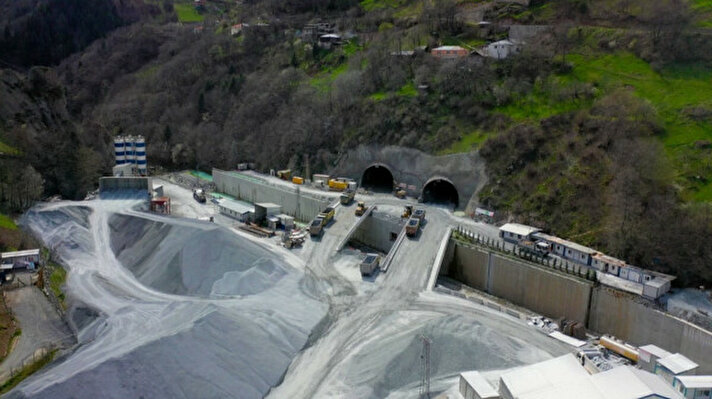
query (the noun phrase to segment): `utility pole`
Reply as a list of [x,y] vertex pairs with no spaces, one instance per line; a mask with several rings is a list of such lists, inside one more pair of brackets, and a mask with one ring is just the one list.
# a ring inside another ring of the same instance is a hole
[[430,379],[431,375],[430,362],[430,350],[432,342],[430,338],[424,335],[421,335],[420,338],[422,342],[421,361],[421,367],[422,371],[421,380],[421,384],[419,392],[421,398],[430,399]]

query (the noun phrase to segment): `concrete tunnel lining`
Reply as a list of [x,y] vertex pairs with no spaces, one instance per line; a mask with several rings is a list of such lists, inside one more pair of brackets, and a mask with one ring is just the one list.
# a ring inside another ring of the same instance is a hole
[[393,190],[395,179],[392,171],[387,165],[380,163],[375,163],[368,166],[363,172],[361,180],[361,186],[373,191],[386,192],[390,192]]
[[429,179],[423,187],[422,194],[423,202],[430,203],[453,204],[455,208],[459,207],[459,194],[453,182],[447,178],[441,176],[437,176]]

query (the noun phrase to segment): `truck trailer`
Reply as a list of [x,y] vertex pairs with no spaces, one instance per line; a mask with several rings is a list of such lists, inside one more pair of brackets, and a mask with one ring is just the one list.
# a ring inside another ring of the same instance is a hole
[[377,254],[367,254],[366,256],[360,265],[360,271],[362,276],[368,276],[372,274],[375,269],[379,266],[380,260],[380,256]]

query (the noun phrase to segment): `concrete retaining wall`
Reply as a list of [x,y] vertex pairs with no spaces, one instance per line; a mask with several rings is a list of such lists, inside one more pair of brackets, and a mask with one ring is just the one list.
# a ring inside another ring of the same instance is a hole
[[640,297],[612,289],[608,287],[600,286],[593,291],[589,328],[597,332],[611,334],[624,339],[635,345],[655,344],[671,352],[680,352],[700,365],[699,373],[712,373],[712,333],[690,323],[656,309],[645,303]]
[[213,169],[213,180],[218,191],[252,203],[269,202],[281,205],[283,213],[293,216],[297,219],[303,221],[311,220],[328,205],[338,201],[325,196],[320,198],[312,194],[301,193],[298,188],[277,187],[253,176],[245,176],[238,173]]
[[564,317],[582,322],[587,320],[589,301],[593,284],[588,281],[570,276],[523,261],[506,257],[479,247],[465,245],[454,241],[454,255],[449,267],[441,271],[470,286],[552,318]]
[[590,296],[593,286],[591,282],[529,264],[518,260],[507,258],[497,254],[491,254],[491,263],[488,282],[490,294],[507,299],[515,304],[526,307],[534,311],[553,318],[563,316],[567,318],[586,323]]
[[150,177],[101,177],[99,183],[99,192],[122,190],[140,190],[149,193],[152,191],[152,183]]
[[375,249],[384,253],[389,252],[394,243],[391,239],[391,232],[397,236],[403,228],[403,222],[400,218],[396,218],[386,214],[377,211],[373,211],[370,216],[363,220],[360,225],[349,240]]

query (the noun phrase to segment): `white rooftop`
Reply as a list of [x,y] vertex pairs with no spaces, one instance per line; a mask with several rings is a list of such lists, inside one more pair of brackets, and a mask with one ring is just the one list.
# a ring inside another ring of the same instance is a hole
[[701,376],[677,376],[676,379],[685,387],[691,389],[708,389],[712,388],[712,375],[705,375]]
[[597,251],[593,249],[574,242],[570,241],[554,236],[543,233],[538,233],[537,237],[544,240],[561,245],[574,250],[591,255],[597,254]]
[[254,205],[258,206],[268,209],[281,208],[281,205],[280,205],[273,203],[257,203]]
[[31,249],[29,250],[18,251],[8,252],[3,252],[1,255],[2,259],[10,258],[15,257],[30,256],[35,255],[39,255],[40,251],[39,249]]
[[681,395],[659,376],[630,366],[621,366],[590,376],[572,354],[567,355],[517,369],[505,374],[501,378],[500,391],[509,393],[515,399],[640,399],[656,397],[663,399],[683,399]]
[[466,50],[462,47],[453,45],[448,45],[444,46],[441,46],[434,49],[434,50],[447,51],[451,51],[456,50],[454,51],[461,50]]
[[573,346],[578,348],[583,346],[586,345],[586,342],[564,334],[558,331],[554,331],[548,335],[553,338]]
[[490,398],[498,398],[499,394],[487,381],[478,371],[471,371],[467,372],[464,372],[460,374],[463,379],[474,389],[478,396],[483,399]]
[[678,353],[658,360],[658,364],[662,366],[671,371],[675,375],[683,373],[689,371],[698,367],[696,363],[681,354]]
[[243,202],[237,201],[230,199],[224,199],[220,202],[220,206],[235,212],[242,214],[254,211],[254,207],[251,206]]
[[644,351],[661,359],[664,358],[671,356],[673,354],[653,344],[649,344],[644,346],[639,347],[639,351]]
[[631,366],[622,366],[600,373],[592,375],[591,379],[597,388],[603,395],[607,399],[640,399],[654,397],[672,399],[682,399],[681,395],[660,377],[653,374],[636,368]]
[[500,227],[500,230],[507,232],[524,236],[526,236],[532,233],[541,231],[539,230],[541,229],[534,227],[516,223],[508,223]]

